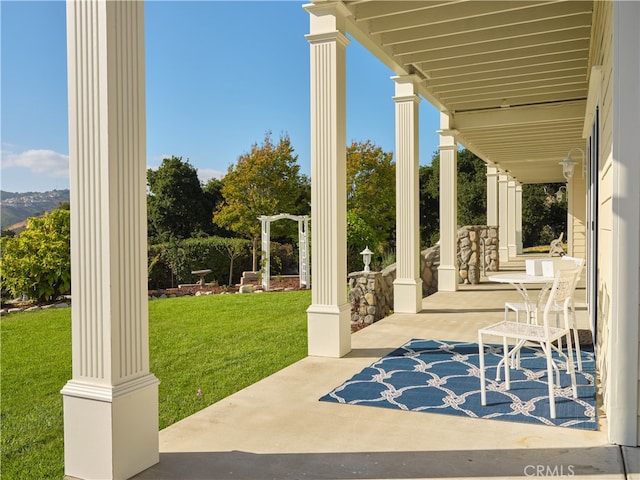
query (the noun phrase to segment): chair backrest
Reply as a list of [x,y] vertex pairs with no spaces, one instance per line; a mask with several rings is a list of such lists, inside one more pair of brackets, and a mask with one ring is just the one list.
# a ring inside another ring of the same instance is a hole
[[[543,317],[544,325],[546,330],[548,326],[549,313],[554,305],[560,306],[566,309],[568,305],[568,302],[572,300],[575,289],[582,267],[577,267],[569,269],[561,269],[557,272],[545,305]],[[565,326],[568,327],[567,320],[565,318]]]
[[585,259],[576,257],[568,256],[564,255],[562,258],[563,261],[573,261],[577,267],[582,267],[584,266],[584,260]]
[[577,282],[580,280],[585,260],[582,258],[567,256],[563,256],[562,259],[564,261],[573,261],[576,267],[579,267],[579,270],[578,275],[576,281]]

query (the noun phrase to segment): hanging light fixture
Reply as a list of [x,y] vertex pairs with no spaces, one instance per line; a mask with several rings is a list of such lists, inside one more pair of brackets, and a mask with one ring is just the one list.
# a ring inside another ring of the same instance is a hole
[[[558,164],[562,165],[563,171],[563,175],[567,182],[569,182],[573,176],[575,167],[579,162],[575,160],[570,156],[573,151],[579,151],[582,155],[582,161],[584,164],[584,152],[579,148],[573,148],[569,150],[567,156]],[[584,168],[583,170],[583,178],[584,176]]]
[[566,186],[561,186],[555,194],[554,193],[557,202],[561,202],[563,199],[563,195],[567,195],[568,197],[568,194]]

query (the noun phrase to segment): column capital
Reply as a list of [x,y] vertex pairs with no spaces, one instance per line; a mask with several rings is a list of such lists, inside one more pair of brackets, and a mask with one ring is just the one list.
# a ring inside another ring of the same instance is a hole
[[337,31],[346,32],[346,19],[352,15],[348,8],[341,2],[328,2],[324,3],[303,5],[303,8],[309,13],[310,19],[310,34],[316,34]]
[[415,74],[409,74],[405,75],[399,75],[390,77],[395,83],[400,84],[405,84],[409,83],[418,86],[423,82],[423,79],[419,76]]
[[341,31],[335,30],[336,31],[325,32],[314,34],[309,34],[305,35],[305,39],[311,44],[315,44],[331,42],[335,41],[335,42],[344,47],[349,45],[350,41]]
[[459,131],[456,129],[441,129],[436,131],[441,137],[444,136],[452,136],[454,137],[459,134]]
[[440,144],[438,147],[440,151],[453,151],[457,152],[458,148],[457,147],[456,136],[458,131],[454,129],[443,129],[436,131],[440,136]]
[[415,101],[419,102],[418,91],[423,80],[417,75],[411,74],[409,75],[392,76],[391,78],[395,83],[395,95],[393,98],[396,102],[403,101]]
[[498,175],[498,171],[497,167],[487,165],[487,174],[486,172],[487,177],[492,176],[496,176]]
[[421,101],[420,97],[416,94],[411,94],[409,95],[393,96],[392,99],[397,103],[403,103],[412,102],[418,105]]

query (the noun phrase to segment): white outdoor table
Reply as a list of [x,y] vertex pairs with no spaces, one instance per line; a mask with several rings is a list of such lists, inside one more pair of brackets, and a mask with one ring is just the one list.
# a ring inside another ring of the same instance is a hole
[[[536,275],[531,275],[524,273],[499,273],[488,276],[488,280],[498,283],[507,283],[513,285],[516,290],[520,293],[527,311],[527,323],[537,323],[537,315],[539,303],[547,289],[552,285],[554,279],[548,276]],[[527,286],[543,286],[534,303],[531,301]],[[514,362],[517,354],[525,342],[520,340],[508,354]],[[504,360],[504,358],[498,363],[496,375],[496,380],[500,380],[500,366]],[[519,368],[519,360],[515,363],[516,368]]]
[[[550,277],[539,275],[531,275],[524,273],[499,273],[488,276],[489,281],[500,283],[510,283],[520,294],[527,309],[527,322],[535,322],[538,308],[538,303],[546,290],[552,283],[554,279]],[[542,290],[533,303],[527,290],[527,285],[543,286]]]

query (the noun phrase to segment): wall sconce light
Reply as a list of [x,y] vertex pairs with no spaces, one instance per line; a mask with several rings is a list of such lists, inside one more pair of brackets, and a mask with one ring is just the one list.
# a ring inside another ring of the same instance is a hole
[[[568,183],[573,176],[575,166],[579,162],[575,160],[571,157],[571,154],[574,150],[579,151],[582,155],[582,162],[584,165],[585,156],[584,151],[579,148],[573,148],[569,150],[567,156],[558,164],[562,165],[563,171],[563,175]],[[583,169],[583,179],[584,177],[584,167]]]
[[369,250],[367,245],[367,247],[360,253],[363,257],[364,268],[363,272],[370,272],[370,266],[372,255],[373,252]]
[[567,195],[568,196],[567,188],[565,186],[561,186],[555,194],[554,193],[557,202],[561,202],[563,198],[563,195]]

